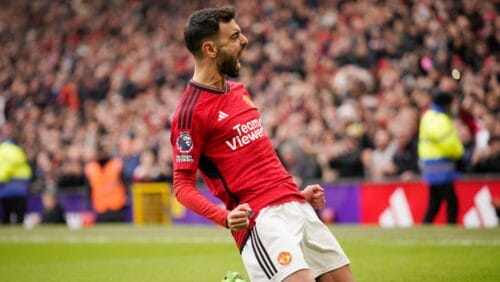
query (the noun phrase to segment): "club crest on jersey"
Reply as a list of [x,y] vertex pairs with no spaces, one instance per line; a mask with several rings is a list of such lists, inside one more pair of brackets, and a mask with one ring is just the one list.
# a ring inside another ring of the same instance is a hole
[[181,132],[180,136],[177,138],[176,145],[178,150],[182,153],[187,153],[191,151],[193,147],[193,143],[191,137],[188,132]]

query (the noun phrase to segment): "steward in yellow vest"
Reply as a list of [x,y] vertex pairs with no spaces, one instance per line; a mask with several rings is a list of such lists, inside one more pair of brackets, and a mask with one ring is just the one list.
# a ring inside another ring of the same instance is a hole
[[443,200],[447,202],[447,207],[448,223],[455,223],[458,209],[458,204],[453,183],[458,175],[455,165],[455,161],[461,158],[463,154],[463,146],[460,141],[453,123],[451,116],[451,107],[453,100],[452,94],[448,93],[438,93],[433,98],[433,102],[430,107],[423,115],[420,121],[418,152],[423,178],[430,185],[429,207],[423,222],[428,223],[432,222],[439,209],[440,204]]
[[455,165],[455,161],[461,158],[463,154],[463,146],[458,136],[451,117],[445,105],[440,105],[433,103],[427,111],[423,115],[420,122],[418,152],[424,178],[429,184],[437,184],[448,183],[454,181],[457,175]]
[[23,149],[11,140],[6,140],[0,143],[0,205],[2,208],[2,222],[8,223],[12,221],[18,223],[22,223],[24,219],[24,215],[26,208],[26,199],[32,173],[31,168],[28,163]]

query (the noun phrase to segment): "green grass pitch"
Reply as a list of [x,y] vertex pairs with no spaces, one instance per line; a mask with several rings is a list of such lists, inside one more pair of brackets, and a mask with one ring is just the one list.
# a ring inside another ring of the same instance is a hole
[[[238,271],[247,277],[238,252],[229,233],[222,228],[197,226],[154,226],[110,225],[95,226],[78,230],[70,230],[64,226],[43,226],[28,230],[21,227],[13,227],[2,225],[0,229],[0,281],[208,281],[221,281],[228,270]],[[419,227],[400,229],[384,229],[376,227],[335,225],[330,228],[344,248],[351,260],[353,269],[358,281],[500,281],[500,228],[467,230],[461,227]]]

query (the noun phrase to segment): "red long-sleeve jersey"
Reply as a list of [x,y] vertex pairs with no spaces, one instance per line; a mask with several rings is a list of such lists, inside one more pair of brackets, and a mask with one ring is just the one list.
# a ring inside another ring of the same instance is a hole
[[[172,121],[171,141],[173,146],[174,168],[174,190],[179,201],[187,207],[221,225],[225,226],[228,211],[242,203],[247,203],[257,215],[262,208],[291,201],[305,201],[298,188],[279,160],[269,139],[264,132],[258,112],[243,84],[227,81],[224,90],[209,88],[190,81],[183,94]],[[194,186],[195,175],[198,169],[212,194],[225,203],[226,210],[220,208],[203,197]],[[248,231],[231,232],[239,248],[243,247]],[[251,227],[256,216],[250,219]]]

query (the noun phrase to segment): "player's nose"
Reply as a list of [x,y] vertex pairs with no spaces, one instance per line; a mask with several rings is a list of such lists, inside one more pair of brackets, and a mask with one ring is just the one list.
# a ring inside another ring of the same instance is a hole
[[240,43],[242,48],[245,48],[248,43],[248,40],[246,36],[242,34],[241,33]]

